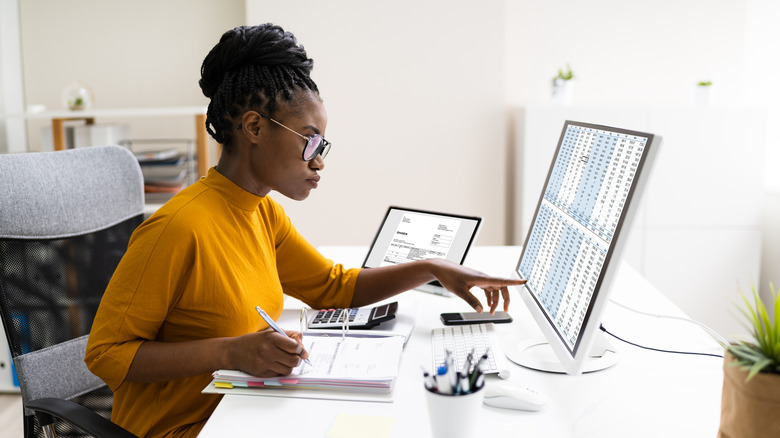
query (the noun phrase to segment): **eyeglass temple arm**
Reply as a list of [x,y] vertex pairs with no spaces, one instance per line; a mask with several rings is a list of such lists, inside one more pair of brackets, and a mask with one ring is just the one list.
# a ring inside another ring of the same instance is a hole
[[309,137],[307,137],[297,132],[277,121],[270,117],[263,114],[257,113],[260,115],[268,119],[276,124],[293,133],[306,140],[307,142],[309,139]]

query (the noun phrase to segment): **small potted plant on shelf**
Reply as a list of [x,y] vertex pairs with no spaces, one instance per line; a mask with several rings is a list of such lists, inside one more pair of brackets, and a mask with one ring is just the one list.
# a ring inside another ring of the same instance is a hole
[[63,90],[61,98],[64,106],[70,110],[77,111],[86,110],[90,109],[95,100],[94,95],[90,86],[83,82],[79,81],[74,81]]
[[721,418],[718,436],[724,438],[741,437],[780,437],[780,297],[770,284],[773,315],[769,313],[759,294],[752,287],[754,305],[741,293],[745,306],[739,309],[747,321],[751,336],[726,346],[724,360],[724,380],[721,405]]
[[553,102],[559,104],[568,105],[572,103],[574,91],[574,75],[571,67],[567,64],[566,69],[559,69],[557,75],[552,80],[552,92]]
[[697,104],[702,105],[709,105],[711,100],[711,96],[712,82],[708,80],[702,80],[697,83],[696,92],[696,100]]

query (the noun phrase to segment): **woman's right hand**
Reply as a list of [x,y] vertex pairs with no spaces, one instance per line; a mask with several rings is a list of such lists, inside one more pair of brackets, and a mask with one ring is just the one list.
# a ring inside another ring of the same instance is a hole
[[289,375],[295,367],[299,365],[302,360],[308,358],[308,353],[303,347],[301,333],[292,331],[286,331],[288,338],[270,329],[233,338],[229,347],[229,362],[233,364],[233,368],[250,374],[257,377],[268,377]]

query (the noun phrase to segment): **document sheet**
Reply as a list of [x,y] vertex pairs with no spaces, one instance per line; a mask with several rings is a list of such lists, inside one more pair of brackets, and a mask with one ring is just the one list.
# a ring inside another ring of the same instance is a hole
[[441,258],[446,259],[459,228],[461,221],[444,217],[440,217],[406,212],[396,230],[396,234],[387,250],[380,266],[385,266],[432,258]]
[[320,336],[306,334],[303,338],[305,348],[308,352],[312,367],[303,362],[294,369],[292,375],[298,375],[304,377],[343,377],[355,379],[397,376],[400,356],[404,340],[399,336],[368,338],[358,337]]
[[368,393],[390,393],[397,373],[404,342],[404,338],[400,336],[381,337],[317,336],[305,335],[303,339],[305,347],[310,355],[311,366],[302,362],[289,376],[275,377],[256,377],[237,370],[219,370],[213,373],[212,387],[224,389],[243,388],[261,389],[266,388],[297,388],[311,390],[333,390]]

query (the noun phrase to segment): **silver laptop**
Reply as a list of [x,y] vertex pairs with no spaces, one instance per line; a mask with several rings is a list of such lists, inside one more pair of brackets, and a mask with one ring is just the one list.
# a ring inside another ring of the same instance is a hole
[[[482,218],[478,217],[427,211],[390,206],[370,248],[363,264],[364,269],[405,263],[410,261],[439,258],[462,264],[480,229]],[[435,281],[416,288],[418,290],[447,296],[451,294]]]

